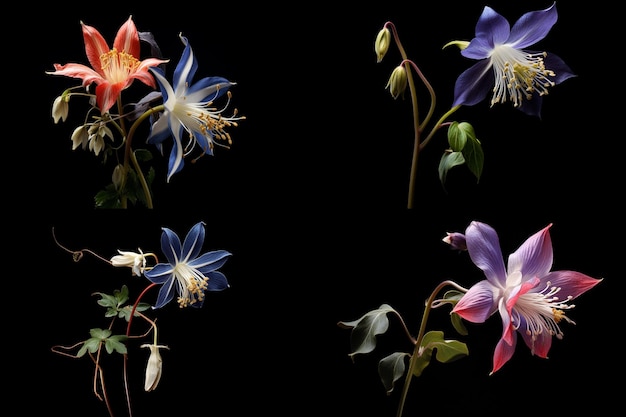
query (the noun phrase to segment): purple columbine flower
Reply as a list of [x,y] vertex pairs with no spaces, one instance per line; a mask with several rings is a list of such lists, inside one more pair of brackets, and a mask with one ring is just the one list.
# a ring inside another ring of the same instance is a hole
[[474,284],[451,310],[470,322],[481,323],[498,311],[502,319],[503,332],[494,352],[492,374],[501,368],[512,356],[515,350],[518,332],[532,353],[542,358],[547,358],[553,337],[562,338],[563,334],[559,324],[563,321],[574,324],[565,313],[575,306],[570,302],[602,281],[581,273],[568,270],[551,271],[553,260],[553,251],[549,231],[551,224],[530,237],[510,256],[506,268],[500,248],[498,236],[493,228],[486,224],[474,221],[470,224],[465,233],[467,249],[473,263],[485,273],[486,279]]
[[575,75],[562,59],[553,54],[542,51],[533,51],[525,49],[544,39],[557,20],[556,2],[545,10],[529,12],[520,17],[511,28],[508,21],[490,7],[485,7],[476,25],[475,36],[460,53],[464,56],[478,61],[458,77],[455,85],[453,106],[474,105],[482,101],[492,91],[491,105],[509,101],[517,108],[529,115],[540,116],[542,99],[551,87]]

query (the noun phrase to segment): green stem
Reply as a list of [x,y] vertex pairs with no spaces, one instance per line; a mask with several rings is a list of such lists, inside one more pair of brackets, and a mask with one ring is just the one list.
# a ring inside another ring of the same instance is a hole
[[428,135],[424,140],[420,146],[420,150],[421,149],[427,145],[434,135],[438,130],[440,128],[444,125],[444,121],[461,107],[462,106],[458,105],[454,107],[453,107],[440,118],[435,125]]
[[405,379],[397,413],[397,417],[401,417],[403,412],[404,406],[409,388],[409,386],[413,376],[413,367],[414,369],[416,359],[421,356],[420,348],[425,332],[427,322],[432,305],[436,298],[438,293],[445,287],[449,285],[462,290],[467,290],[460,288],[454,281],[446,280],[439,284],[431,294],[427,301],[417,337],[415,340],[415,347],[409,363],[409,367]]
[[[153,113],[164,110],[164,105],[159,105],[144,112],[132,125],[126,138],[123,167],[124,177],[121,187],[125,187],[126,183],[127,174],[130,162],[133,163],[143,189],[146,200],[147,207],[151,209],[153,208],[152,197],[145,177],[132,150],[132,139],[136,130],[141,123]],[[124,193],[122,196],[122,207],[127,208],[127,198]]]

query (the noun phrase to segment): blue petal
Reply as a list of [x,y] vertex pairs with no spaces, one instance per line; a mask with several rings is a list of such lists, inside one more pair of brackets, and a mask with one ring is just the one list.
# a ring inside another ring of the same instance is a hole
[[208,283],[207,291],[220,291],[230,287],[229,286],[227,279],[224,274],[218,271],[213,271],[215,272],[210,272],[205,275],[209,278]]
[[543,99],[544,98],[537,93],[533,93],[532,98],[530,99],[526,99],[522,100],[521,104],[517,109],[521,111],[530,116],[540,117]]
[[186,237],[184,241],[183,248],[183,261],[188,262],[193,259],[197,257],[201,250],[204,242],[205,236],[205,222],[198,222],[191,228]]
[[517,49],[521,49],[532,45],[545,38],[557,20],[558,16],[555,2],[550,7],[544,10],[529,12],[520,17],[513,27],[509,38],[506,43]]
[[160,308],[167,304],[174,298],[175,290],[175,280],[173,279],[165,283],[160,289],[158,294],[157,301],[154,308]]
[[494,84],[494,78],[491,69],[491,65],[489,60],[483,60],[478,62],[468,69],[463,72],[457,79],[455,85],[453,106],[465,105],[470,106],[481,102],[492,89]]
[[201,273],[205,274],[212,271],[218,269],[225,264],[225,263],[232,254],[224,250],[216,250],[204,254],[188,263],[189,267],[197,268]]
[[194,138],[195,138],[200,148],[205,154],[209,155],[213,155],[213,151],[209,141],[213,140],[214,136],[211,130],[206,130],[204,133],[200,131],[193,131]]
[[160,263],[144,273],[145,277],[155,284],[162,284],[166,281],[172,277],[173,268],[172,264]]
[[175,90],[184,89],[187,85],[191,85],[194,76],[198,67],[197,59],[195,57],[186,37],[180,36],[185,48],[180,60],[175,69],[173,79]]
[[181,243],[179,237],[171,229],[164,227],[162,228],[161,243],[161,247],[164,254],[169,262],[174,266],[181,258]]
[[[171,136],[168,118],[165,113],[155,121],[152,125],[150,134],[147,139],[147,143],[152,144],[159,146],[163,141]],[[160,151],[162,152],[162,147],[160,147]]]
[[163,96],[163,101],[166,102],[170,94],[173,93],[173,89],[165,77],[164,71],[159,68],[155,67],[150,67],[149,69],[153,74],[161,92]]
[[230,88],[234,84],[222,77],[205,77],[188,88],[187,93],[187,99],[191,102],[195,102],[212,101],[224,95]]

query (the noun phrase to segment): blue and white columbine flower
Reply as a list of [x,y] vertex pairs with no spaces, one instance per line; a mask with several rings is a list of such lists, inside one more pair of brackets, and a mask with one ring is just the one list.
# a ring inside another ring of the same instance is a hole
[[162,284],[154,308],[161,308],[174,298],[174,293],[178,294],[178,303],[181,308],[189,306],[201,307],[204,301],[205,291],[220,291],[229,287],[228,281],[223,273],[217,270],[227,262],[227,258],[232,254],[224,250],[209,251],[199,256],[205,237],[205,225],[202,221],[193,226],[187,235],[182,245],[178,236],[172,230],[162,227],[161,248],[169,263],[158,263],[152,269],[144,271],[144,276],[156,284]]
[[153,123],[147,142],[155,145],[163,152],[162,143],[166,139],[173,135],[174,143],[169,157],[167,182],[171,179],[172,175],[180,171],[184,164],[183,159],[198,145],[202,153],[212,155],[214,144],[220,144],[226,146],[231,144],[230,134],[224,130],[229,127],[237,125],[237,121],[246,118],[237,115],[237,111],[230,117],[226,117],[222,114],[229,104],[220,109],[214,107],[214,101],[227,93],[230,100],[229,88],[235,84],[222,77],[206,77],[192,84],[198,65],[194,54],[186,38],[180,35],[185,48],[181,58],[174,72],[173,85],[169,84],[160,68],[154,67],[150,68],[158,84],[163,97],[164,113]]
[[482,101],[490,91],[493,92],[491,105],[508,101],[525,113],[536,116],[540,116],[542,96],[548,93],[549,88],[575,75],[562,59],[551,53],[523,49],[543,40],[557,20],[557,12],[555,3],[547,9],[525,13],[511,28],[506,19],[489,7],[485,7],[476,25],[475,36],[460,53],[464,56],[479,61],[460,75],[456,81],[453,106],[465,105],[470,106]]

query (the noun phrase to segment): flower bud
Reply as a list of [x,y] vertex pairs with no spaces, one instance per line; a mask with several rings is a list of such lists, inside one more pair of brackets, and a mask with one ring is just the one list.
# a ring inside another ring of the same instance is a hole
[[112,182],[115,187],[116,190],[119,190],[120,186],[121,186],[124,179],[124,168],[123,164],[117,164],[114,169],[112,175]]
[[141,276],[141,275],[145,269],[147,263],[146,258],[140,248],[139,251],[141,253],[136,253],[128,251],[124,251],[118,250],[119,255],[116,255],[111,258],[111,264],[116,267],[132,267],[132,276]]
[[390,46],[391,34],[387,27],[383,27],[383,28],[378,34],[375,43],[375,50],[377,57],[377,63],[380,63],[387,52]]
[[72,150],[76,150],[80,145],[84,151],[87,147],[89,136],[88,130],[86,125],[81,125],[76,128],[73,132],[71,138],[72,142],[73,142],[72,146]]
[[146,372],[145,383],[144,387],[145,391],[153,391],[157,386],[160,380],[162,372],[162,359],[158,348],[165,348],[169,349],[169,347],[163,345],[149,344],[144,344],[140,346],[149,348],[151,352],[147,365]]
[[65,121],[68,115],[69,111],[69,107],[68,103],[70,95],[61,95],[56,98],[53,103],[52,110],[52,116],[55,124],[57,124],[59,120]]
[[457,249],[455,250],[463,251],[467,250],[466,241],[465,235],[457,232],[452,232],[454,233],[447,232],[447,234],[442,240],[446,243],[450,244],[452,249]]
[[386,86],[386,88],[388,87],[393,98],[397,99],[401,94],[404,99],[404,93],[406,89],[407,85],[407,76],[405,67],[403,65],[399,65],[394,69]]

